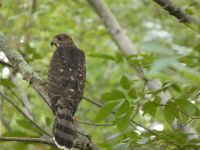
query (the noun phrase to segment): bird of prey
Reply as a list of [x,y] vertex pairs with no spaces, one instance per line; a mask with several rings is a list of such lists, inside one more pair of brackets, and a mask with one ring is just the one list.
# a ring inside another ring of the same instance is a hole
[[85,84],[86,75],[85,62],[85,56],[83,51],[76,47],[70,36],[63,34],[59,34],[52,38],[54,39],[51,42],[51,46],[55,46],[56,49],[51,60],[48,73],[48,95],[50,99],[52,109],[55,116],[55,120],[53,130],[53,134],[55,142],[57,146],[63,149],[69,150],[73,147],[74,141],[76,137],[77,132],[74,123],[73,117],[83,96]]

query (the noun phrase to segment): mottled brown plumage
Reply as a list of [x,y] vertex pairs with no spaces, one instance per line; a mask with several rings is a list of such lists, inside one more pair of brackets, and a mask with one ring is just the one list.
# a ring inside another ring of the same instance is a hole
[[74,140],[76,136],[76,129],[75,129],[73,117],[78,107],[79,103],[83,96],[86,75],[85,66],[85,58],[84,54],[81,50],[76,47],[72,40],[68,35],[64,34],[59,34],[52,39],[51,45],[55,45],[56,49],[52,58],[51,61],[48,74],[48,92],[51,102],[51,106],[54,113],[56,117],[54,125],[53,134],[57,145],[62,148],[66,148],[71,149],[73,146]]

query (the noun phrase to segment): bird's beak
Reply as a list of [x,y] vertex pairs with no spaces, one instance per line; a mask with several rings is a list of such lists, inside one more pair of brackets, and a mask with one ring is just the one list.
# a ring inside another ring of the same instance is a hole
[[50,43],[51,47],[53,47],[53,45],[57,45],[56,44],[53,39]]

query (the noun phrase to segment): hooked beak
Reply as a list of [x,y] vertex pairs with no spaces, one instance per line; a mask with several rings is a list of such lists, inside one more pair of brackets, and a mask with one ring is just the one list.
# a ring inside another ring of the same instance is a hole
[[57,44],[58,42],[56,38],[53,38],[51,42],[50,43],[51,47],[55,46],[56,48],[57,46]]
[[53,45],[57,45],[56,44],[53,39],[50,43],[51,47],[53,47]]

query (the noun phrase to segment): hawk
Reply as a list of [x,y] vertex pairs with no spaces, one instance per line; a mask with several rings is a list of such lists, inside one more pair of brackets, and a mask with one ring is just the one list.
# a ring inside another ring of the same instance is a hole
[[77,133],[75,128],[74,121],[73,117],[83,96],[84,91],[86,74],[85,63],[85,59],[84,52],[75,46],[74,42],[72,40],[69,35],[63,34],[59,34],[52,38],[54,39],[51,42],[51,46],[55,45],[56,49],[54,53],[50,63],[48,74],[48,93],[50,100],[52,109],[55,116],[55,120],[53,130],[53,134],[55,142],[57,146],[63,149],[71,149],[73,146],[75,138]]

